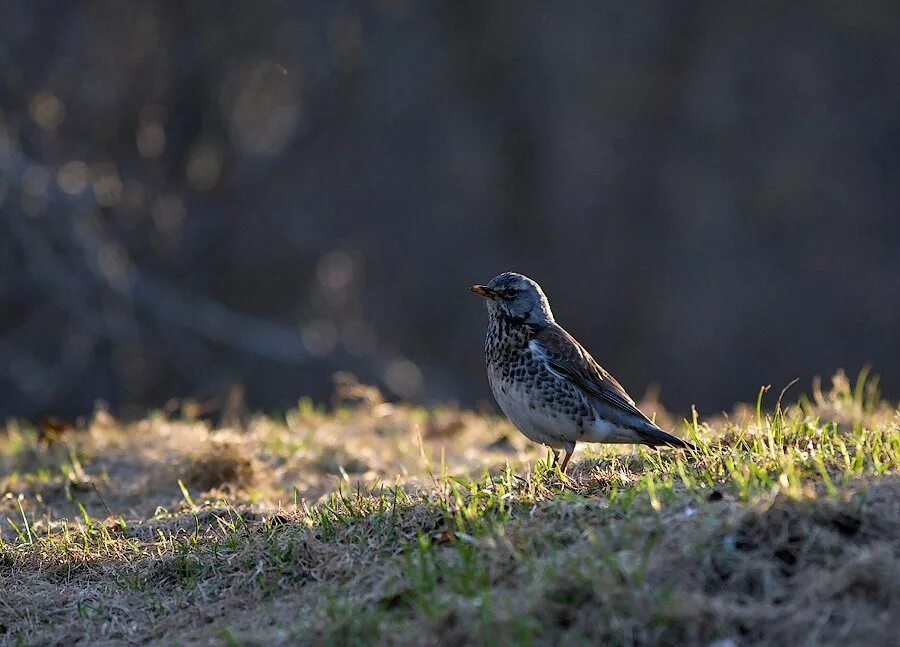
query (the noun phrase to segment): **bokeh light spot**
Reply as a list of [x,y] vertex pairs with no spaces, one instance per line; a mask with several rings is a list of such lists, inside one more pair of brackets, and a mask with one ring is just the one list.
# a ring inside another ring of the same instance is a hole
[[304,325],[301,333],[304,346],[311,355],[318,357],[325,356],[333,352],[337,342],[338,337],[338,333],[333,323],[329,321],[320,319],[318,320],[313,320]]
[[213,188],[218,181],[221,172],[223,161],[223,155],[220,147],[211,143],[204,143],[197,145],[192,151],[186,169],[186,177],[189,184],[195,191],[207,191]]
[[89,171],[87,165],[80,161],[71,161],[62,165],[58,170],[56,180],[59,187],[64,193],[71,195],[77,195],[83,192],[87,188],[89,177]]
[[99,165],[93,169],[93,175],[92,188],[96,202],[101,206],[106,207],[111,207],[116,205],[121,200],[123,187],[114,164]]
[[100,271],[105,278],[111,283],[121,288],[127,288],[130,282],[132,265],[130,257],[124,247],[116,243],[108,243],[103,245],[98,254],[97,263]]
[[41,92],[34,96],[31,101],[29,107],[30,115],[35,122],[41,128],[48,131],[56,129],[63,121],[66,113],[64,104],[53,94],[45,92]]
[[136,143],[138,150],[142,157],[150,159],[159,157],[165,151],[166,143],[166,136],[161,123],[154,119],[150,119],[141,122],[136,133]]
[[169,236],[176,236],[180,231],[186,216],[186,209],[181,199],[176,194],[166,194],[161,196],[155,201],[151,210],[151,217],[158,231],[164,235]]
[[406,359],[398,359],[391,362],[386,369],[384,377],[385,382],[389,389],[395,393],[403,397],[412,397],[416,395],[420,389],[422,384],[422,373],[418,366],[412,362]]
[[283,67],[271,62],[263,62],[240,75],[236,97],[229,109],[231,117],[231,132],[236,144],[247,153],[270,156],[278,153],[290,142],[295,132],[300,116],[300,103],[294,92],[296,80],[288,80]]
[[337,291],[344,289],[349,284],[353,277],[354,273],[354,261],[347,253],[340,251],[335,251],[322,256],[317,265],[317,277],[320,283],[326,290]]

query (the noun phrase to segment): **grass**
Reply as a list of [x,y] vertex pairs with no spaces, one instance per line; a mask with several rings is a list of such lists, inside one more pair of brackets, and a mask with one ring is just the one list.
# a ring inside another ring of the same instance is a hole
[[100,412],[84,424],[42,443],[38,430],[10,421],[0,441],[0,644],[309,644],[531,644],[568,643],[645,644],[890,644],[900,605],[900,410],[878,399],[876,384],[863,376],[854,384],[838,374],[827,391],[819,387],[789,406],[769,392],[729,416],[683,422],[682,432],[697,444],[697,453],[622,447],[587,447],[573,459],[568,478],[549,466],[546,455],[498,418],[450,409],[426,410],[374,401],[329,412],[305,402],[281,418],[258,416],[239,429],[213,429],[201,421],[155,414],[127,426]]

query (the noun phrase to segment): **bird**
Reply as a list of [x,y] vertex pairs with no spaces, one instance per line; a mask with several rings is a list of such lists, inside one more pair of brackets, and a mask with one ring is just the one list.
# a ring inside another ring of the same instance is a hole
[[662,430],[642,412],[618,381],[598,364],[587,350],[555,320],[545,293],[537,282],[520,273],[504,272],[494,277],[486,284],[471,285],[470,290],[485,299],[489,319],[484,349],[489,384],[498,405],[508,419],[529,439],[552,449],[553,465],[559,464],[561,452],[566,452],[559,468],[564,475],[578,442],[603,443],[630,443],[680,448],[694,450],[691,444]]

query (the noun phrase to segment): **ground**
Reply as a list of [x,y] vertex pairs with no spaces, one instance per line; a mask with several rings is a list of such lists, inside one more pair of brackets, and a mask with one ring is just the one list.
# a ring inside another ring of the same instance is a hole
[[698,451],[591,446],[576,454],[567,477],[548,465],[547,454],[494,415],[381,403],[376,396],[326,409],[304,402],[283,416],[256,416],[218,427],[194,418],[195,408],[186,405],[125,425],[102,411],[70,430],[10,421],[0,437],[0,644],[398,644],[402,645],[591,643],[619,645],[892,644],[900,607],[900,410],[880,400],[874,382],[837,376],[831,385],[787,406],[772,390],[727,416],[679,421],[650,404],[662,425],[695,442]]

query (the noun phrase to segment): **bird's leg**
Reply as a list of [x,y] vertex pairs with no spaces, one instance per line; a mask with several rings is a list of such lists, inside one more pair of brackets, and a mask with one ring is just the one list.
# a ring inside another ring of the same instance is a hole
[[566,472],[567,466],[574,452],[575,447],[574,444],[566,448],[565,458],[563,460],[560,468],[562,473],[565,474]]
[[552,458],[550,464],[551,468],[555,467],[559,462],[560,458],[560,452],[555,451],[557,450],[551,448],[551,454]]

